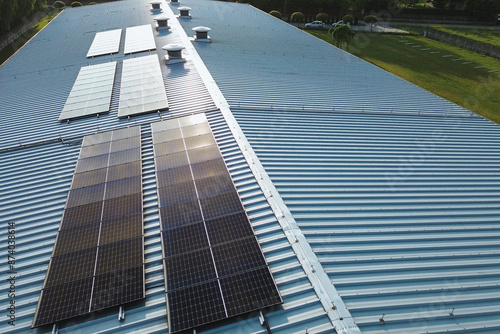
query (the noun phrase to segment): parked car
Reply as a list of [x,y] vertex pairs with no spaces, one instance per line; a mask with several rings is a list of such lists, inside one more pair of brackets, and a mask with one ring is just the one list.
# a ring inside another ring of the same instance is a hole
[[334,27],[340,24],[346,24],[344,21],[340,20],[340,21],[333,23],[332,22],[332,27]]
[[305,26],[305,28],[322,28],[324,27],[324,23],[321,21],[314,21],[310,23],[306,23]]

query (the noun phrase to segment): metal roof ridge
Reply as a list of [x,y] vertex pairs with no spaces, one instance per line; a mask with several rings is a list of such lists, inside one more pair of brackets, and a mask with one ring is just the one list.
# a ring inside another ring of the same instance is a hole
[[337,333],[342,334],[361,334],[360,330],[336,289],[333,285],[318,259],[291,213],[273,184],[232,113],[229,105],[203,61],[178,20],[174,15],[170,7],[166,5],[165,10],[170,12],[173,18],[170,26],[177,31],[186,49],[186,57],[192,61],[215,104],[219,108],[248,164],[279,223],[282,228],[313,288]]

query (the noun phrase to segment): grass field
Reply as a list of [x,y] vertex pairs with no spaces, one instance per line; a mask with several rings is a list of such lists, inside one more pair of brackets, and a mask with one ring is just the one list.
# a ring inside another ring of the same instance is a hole
[[[500,61],[494,58],[488,57],[431,40],[424,37],[382,34],[362,34],[358,33],[350,48],[349,52],[431,92],[475,112],[500,124]],[[307,31],[310,33],[328,42],[332,42],[331,38],[326,31]]]
[[434,26],[430,26],[434,29],[457,35],[469,38],[478,41],[485,43],[494,44],[492,45],[500,46],[500,29],[492,28],[470,28],[452,27]]
[[59,12],[54,13],[50,14],[45,17],[33,27],[17,39],[12,43],[0,51],[0,64],[2,64],[19,49],[30,39],[46,26],[51,20],[57,16]]

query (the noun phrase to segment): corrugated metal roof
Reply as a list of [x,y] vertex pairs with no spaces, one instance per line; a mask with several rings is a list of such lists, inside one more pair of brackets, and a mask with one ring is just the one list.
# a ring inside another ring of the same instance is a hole
[[[88,60],[84,58],[93,39],[95,32],[153,22],[154,17],[149,10],[149,4],[141,1],[129,0],[98,5],[67,9],[28,44],[0,70],[0,110],[5,120],[0,127],[2,141],[0,146],[0,204],[2,221],[16,223],[16,326],[8,326],[6,321],[0,324],[1,331],[8,333],[32,332],[37,333],[51,332],[51,328],[43,327],[31,330],[31,326],[80,148],[80,141],[85,134],[129,125],[142,124],[146,283],[146,300],[125,305],[126,319],[122,323],[118,320],[116,308],[60,322],[59,333],[158,333],[167,331],[165,295],[152,146],[149,122],[160,120],[157,115],[134,117],[130,122],[116,118],[121,70],[122,55],[103,56]],[[201,64],[188,59],[185,64],[172,67],[162,66],[171,109],[161,117],[171,117],[198,112],[207,112],[217,140],[284,300],[284,304],[268,312],[267,317],[273,333],[304,333],[307,327],[309,333],[332,333],[333,326],[301,265],[280,226],[224,118],[212,99],[213,95],[205,86],[199,72]],[[115,88],[110,114],[95,118],[80,119],[68,123],[58,123],[57,118],[80,67],[107,60],[118,60]],[[258,314],[249,314],[204,331],[212,333],[265,333],[266,329],[259,324]],[[161,31],[155,35],[158,48],[167,43],[189,43],[184,32],[173,29],[169,32]],[[8,295],[1,295],[0,304],[9,305]],[[7,246],[7,233],[0,236],[0,243]],[[32,63],[28,61],[34,54],[39,54]],[[2,268],[1,276],[7,275],[7,271]],[[30,91],[37,98],[28,98]],[[169,11],[165,2],[164,13]]]

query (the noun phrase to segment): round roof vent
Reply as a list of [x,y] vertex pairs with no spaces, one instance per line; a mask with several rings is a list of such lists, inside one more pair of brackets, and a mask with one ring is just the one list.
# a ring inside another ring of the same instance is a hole
[[154,10],[158,10],[162,8],[160,6],[162,2],[157,0],[152,0],[154,1],[150,1],[151,6],[152,4],[152,9]]
[[156,29],[163,28],[170,28],[168,24],[168,20],[170,19],[167,15],[163,14],[164,15],[160,15],[154,18],[155,21],[157,21]]
[[182,56],[182,50],[186,48],[185,47],[179,44],[168,44],[164,46],[163,45],[162,49],[167,51],[167,56],[166,54],[164,58],[166,64],[172,64],[176,63],[185,62],[186,60]]
[[208,27],[202,26],[198,26],[191,29],[196,32],[196,36],[195,36],[194,40],[200,42],[210,42],[211,40],[212,39],[208,36],[208,32],[212,30]]
[[179,7],[178,9],[180,13],[179,16],[182,18],[191,18],[191,16],[189,12],[191,9],[190,7],[182,6],[183,7]]

